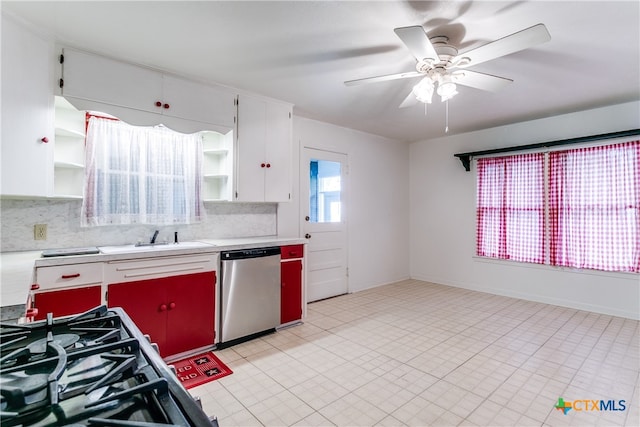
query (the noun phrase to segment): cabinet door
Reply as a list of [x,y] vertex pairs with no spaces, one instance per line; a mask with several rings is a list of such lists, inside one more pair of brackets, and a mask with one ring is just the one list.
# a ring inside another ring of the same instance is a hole
[[238,102],[238,125],[236,171],[236,201],[252,201],[257,202],[264,201],[264,191],[266,162],[265,155],[266,123],[266,103],[262,100],[249,96],[240,96]]
[[53,313],[54,317],[64,316],[78,314],[93,308],[101,304],[101,287],[99,284],[94,286],[37,293],[33,298],[35,306],[38,310],[38,314],[33,318],[36,320],[46,319],[47,313]]
[[108,285],[108,297],[107,302],[109,307],[122,307],[142,332],[149,335],[152,342],[158,344],[161,355],[165,356],[166,338],[166,322],[168,306],[166,305],[168,280],[167,278],[112,284]]
[[243,95],[238,98],[238,126],[236,176],[236,200],[242,201],[269,202],[288,201],[290,197],[291,177],[291,106],[274,102],[255,97]]
[[2,14],[1,41],[1,71],[2,77],[1,90],[2,112],[1,147],[2,154],[0,195],[47,196],[53,192],[53,157],[54,135],[53,112],[53,72],[54,50],[52,44],[36,36],[6,16]]
[[215,286],[216,280],[215,271],[172,277],[171,282],[168,286],[167,299],[167,338],[164,350],[161,346],[161,353],[163,357],[214,344],[215,332]]
[[292,110],[290,106],[284,104],[272,103],[268,103],[266,111],[266,143],[265,148],[267,164],[271,166],[266,169],[265,176],[265,201],[270,202],[290,201],[291,185],[291,166],[292,158],[291,135],[291,114]]
[[[161,113],[163,109],[162,91],[163,77],[161,73],[150,69],[71,49],[65,48],[63,52],[64,58],[62,75],[64,83],[62,89],[63,96],[83,99],[140,110]],[[126,116],[120,118],[126,121]],[[155,104],[160,102],[160,106]]]
[[302,260],[293,260],[287,261],[281,263],[281,322],[282,324],[301,319],[302,317]]
[[[174,117],[227,127],[231,129],[234,127],[235,109],[235,93],[224,88],[200,83],[169,75],[163,75],[163,102],[170,106],[163,110],[163,114]],[[201,129],[209,129],[204,125]]]

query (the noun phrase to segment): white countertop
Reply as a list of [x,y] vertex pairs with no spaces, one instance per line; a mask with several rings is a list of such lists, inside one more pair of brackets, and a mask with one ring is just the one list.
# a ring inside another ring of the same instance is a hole
[[229,239],[198,239],[197,241],[207,244],[201,247],[164,248],[160,251],[152,250],[123,253],[78,255],[42,258],[42,251],[8,252],[0,253],[0,307],[26,304],[30,287],[34,280],[35,267],[39,267],[98,262],[105,262],[129,259],[138,259],[167,256],[207,253],[215,253],[230,250],[252,248],[268,246],[281,246],[307,243],[306,239],[298,238],[271,236],[252,237]]

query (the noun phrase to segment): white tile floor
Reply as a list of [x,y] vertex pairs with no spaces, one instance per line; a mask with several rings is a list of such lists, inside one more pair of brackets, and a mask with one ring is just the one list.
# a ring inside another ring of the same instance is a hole
[[[640,330],[638,321],[410,280],[310,304],[305,323],[216,353],[234,372],[231,376],[191,389],[192,394],[200,397],[207,414],[217,416],[221,427],[243,426],[390,426],[485,425],[489,426],[640,425]],[[626,411],[570,411],[565,415],[554,407],[560,396],[566,400],[625,400]]]

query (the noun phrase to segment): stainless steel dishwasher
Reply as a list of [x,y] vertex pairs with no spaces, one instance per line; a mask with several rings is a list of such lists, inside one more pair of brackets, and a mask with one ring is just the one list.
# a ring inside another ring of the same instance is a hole
[[220,325],[221,335],[219,347],[228,346],[254,338],[265,333],[272,332],[280,323],[280,300],[281,296],[280,261],[280,247],[275,247],[227,251],[221,253],[221,312]]

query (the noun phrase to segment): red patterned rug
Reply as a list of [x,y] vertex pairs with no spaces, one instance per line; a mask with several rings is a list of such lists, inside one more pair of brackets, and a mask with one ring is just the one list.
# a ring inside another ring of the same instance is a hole
[[234,373],[227,366],[210,351],[205,353],[200,354],[171,363],[175,368],[177,377],[181,382],[184,387],[188,389],[223,377]]

